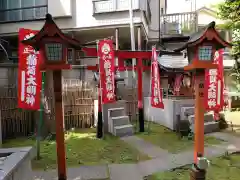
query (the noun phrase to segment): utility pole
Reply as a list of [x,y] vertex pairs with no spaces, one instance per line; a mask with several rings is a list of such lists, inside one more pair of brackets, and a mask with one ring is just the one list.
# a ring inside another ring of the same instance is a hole
[[[130,29],[131,43],[131,47],[132,51],[135,51],[136,50],[135,45],[135,39],[134,28],[133,15],[132,0],[129,0],[129,13]],[[132,72],[133,80],[135,80],[135,72],[134,68],[136,64],[136,60],[134,57],[132,60],[132,68],[133,66]]]

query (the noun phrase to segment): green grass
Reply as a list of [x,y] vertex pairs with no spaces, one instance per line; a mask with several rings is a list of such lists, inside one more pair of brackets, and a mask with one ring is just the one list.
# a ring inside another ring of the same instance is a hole
[[[235,154],[233,155],[227,156],[211,159],[211,164],[207,171],[207,176],[206,180],[239,180],[240,174],[240,156],[239,154]],[[189,170],[190,166],[185,166],[185,167],[177,169],[173,171],[170,171],[153,174],[153,175],[146,178],[146,180],[185,180],[190,179]]]
[[[96,138],[95,129],[80,130],[79,131],[69,132],[65,135],[66,153],[67,165],[69,166],[92,165],[97,164],[120,163],[130,163],[148,159],[148,157],[142,154],[122,141],[118,138],[110,135],[105,135],[104,140],[100,140]],[[56,145],[55,141],[48,141],[46,140],[41,142],[41,160],[32,160],[32,167],[35,169],[49,169],[56,168]],[[3,147],[11,147],[34,146],[35,144],[35,139],[18,138],[20,139],[16,139],[7,141],[3,144]]]
[[[162,126],[158,124],[154,123],[151,122],[149,127],[148,129],[148,124],[147,122],[145,126],[146,128],[146,132],[142,133],[137,133],[136,135],[141,138],[164,149],[165,149],[172,153],[176,153],[193,148],[194,142],[193,140],[190,140],[186,137],[179,139],[178,135],[174,132],[165,127]],[[210,136],[206,137],[205,138],[205,145],[212,145],[219,144],[222,142],[221,141],[213,137],[208,137]]]

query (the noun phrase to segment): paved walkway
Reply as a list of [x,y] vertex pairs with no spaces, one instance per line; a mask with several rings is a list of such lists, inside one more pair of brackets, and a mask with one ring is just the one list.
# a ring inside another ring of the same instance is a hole
[[140,138],[136,136],[127,136],[129,137],[124,137],[120,139],[132,146],[139,150],[142,153],[147,155],[151,158],[157,158],[164,157],[168,155],[170,155],[170,153],[167,153],[169,152],[165,150],[148,142],[147,142]]
[[[193,163],[193,150],[179,153],[177,154],[171,154],[166,151],[139,138],[134,136],[121,138],[122,140],[138,149],[141,152],[146,154],[153,159],[135,164],[113,164],[106,166],[82,166],[79,168],[68,168],[68,180],[88,180],[107,179],[109,175],[110,180],[124,180],[128,179],[135,180],[143,180],[143,178],[157,172],[173,169],[189,164]],[[213,136],[217,138],[225,141],[223,144],[217,145],[205,148],[205,157],[209,158],[221,156],[227,152],[232,153],[240,150],[240,141],[238,138],[226,133],[213,133],[208,135]],[[35,180],[52,180],[57,179],[56,171],[49,172],[34,172]]]
[[[95,179],[93,180],[103,179],[107,179],[109,175],[108,174],[108,169],[107,165],[105,166],[82,166],[78,168],[68,168],[67,174],[68,180],[90,180]],[[57,171],[55,170],[51,171],[34,171],[34,180],[57,180]]]

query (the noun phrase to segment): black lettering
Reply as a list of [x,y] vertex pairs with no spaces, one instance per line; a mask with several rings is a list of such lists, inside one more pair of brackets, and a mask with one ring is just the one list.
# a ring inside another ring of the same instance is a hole
[[204,95],[203,91],[202,93],[201,91],[199,94],[199,97],[203,97]]
[[199,88],[204,88],[204,83],[200,83],[199,86]]

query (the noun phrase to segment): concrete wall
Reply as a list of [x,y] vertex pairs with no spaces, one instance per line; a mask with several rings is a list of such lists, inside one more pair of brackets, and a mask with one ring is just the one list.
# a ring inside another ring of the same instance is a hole
[[73,2],[75,1],[71,0],[50,0],[46,1],[48,2],[48,12],[54,17],[63,17],[72,16],[73,10]]
[[1,180],[32,180],[33,178],[32,174],[31,161],[34,157],[35,156],[35,152],[33,148],[29,147],[25,147],[21,148],[14,148],[0,149],[0,154],[12,153],[4,159],[2,161],[0,174]]
[[164,109],[155,108],[151,107],[150,101],[150,97],[145,97],[144,100],[144,116],[145,120],[147,120],[155,122],[164,126],[168,127],[169,129],[176,130],[177,116],[178,115],[180,115],[181,107],[189,107],[194,106],[194,100],[192,99],[183,99],[179,100],[175,99],[163,99],[164,105]]

